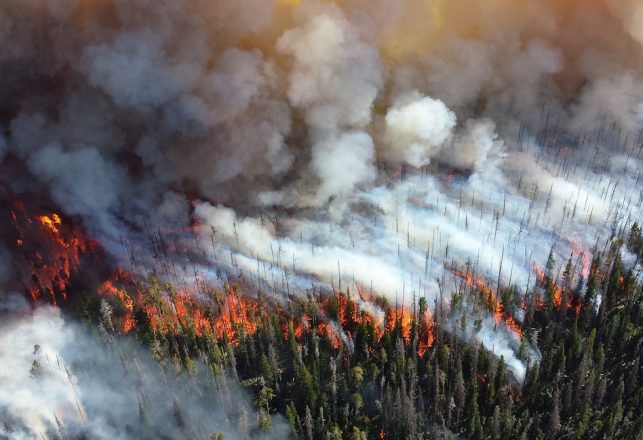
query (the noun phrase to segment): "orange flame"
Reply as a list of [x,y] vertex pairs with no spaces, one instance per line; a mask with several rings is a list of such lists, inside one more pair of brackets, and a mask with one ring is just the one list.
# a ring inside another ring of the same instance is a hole
[[404,340],[407,344],[410,343],[411,334],[413,318],[412,314],[408,309],[401,307],[396,310],[392,308],[387,311],[387,329],[391,332],[399,325],[402,331],[402,336]]
[[239,341],[239,337],[242,332],[251,335],[255,333],[257,329],[257,325],[254,319],[254,311],[256,307],[245,298],[237,294],[235,289],[229,287],[225,296],[223,306],[220,315],[215,320],[216,335],[220,339],[226,338],[230,342],[235,343]]
[[375,337],[378,342],[384,335],[383,322],[374,316],[364,312],[363,319],[364,322],[372,325],[374,332]]
[[43,215],[38,217],[38,220],[55,234],[59,234],[59,227],[62,223],[61,219],[59,215],[54,212],[51,216]]
[[[124,315],[122,319],[122,329],[123,333],[128,333],[136,326],[136,320],[133,315],[134,307],[135,304],[133,299],[127,293],[123,288],[118,288],[112,280],[107,280],[99,287],[98,291],[100,295],[118,298],[120,304],[124,310]],[[117,276],[114,278],[118,278],[118,274]]]
[[106,280],[100,287],[98,292],[102,295],[116,296],[121,302],[126,311],[132,312],[134,308],[134,302],[132,298],[122,289],[116,287],[111,280]]
[[[553,289],[553,304],[556,310],[560,310],[562,305],[563,298],[566,292],[566,288],[558,285],[556,283],[551,277],[547,277],[543,268],[534,261],[533,267],[537,280],[543,287]],[[580,315],[582,307],[582,303],[580,299],[576,299],[576,303],[574,306],[574,299],[572,294],[568,294],[566,297],[566,302],[565,306],[567,310],[572,310],[576,315]],[[536,299],[536,306],[537,310],[542,310],[544,303],[542,297],[538,296]]]
[[510,313],[505,310],[503,304],[498,298],[497,294],[494,290],[484,278],[476,277],[472,272],[468,271],[464,272],[457,269],[452,269],[452,272],[457,276],[462,279],[465,285],[474,288],[482,295],[486,305],[493,314],[493,318],[496,324],[503,323],[506,328],[520,339],[523,333],[521,328]]
[[419,356],[423,356],[427,350],[433,346],[435,341],[435,331],[432,313],[428,308],[423,317],[421,317],[419,329],[419,334],[417,352]]
[[87,239],[79,232],[74,230],[70,222],[65,222],[59,214],[53,213],[38,216],[34,222],[28,213],[24,203],[15,200],[11,216],[18,236],[16,240],[17,247],[22,248],[30,278],[26,283],[28,292],[34,301],[38,300],[43,293],[47,294],[53,304],[57,304],[58,296],[67,299],[69,284],[72,276],[79,270],[81,255],[95,250],[95,243]]
[[[402,336],[406,344],[411,344],[411,332],[413,324],[413,312],[406,307],[402,307],[397,310],[389,308],[385,314],[385,326],[373,315],[366,313],[362,314],[364,321],[374,324],[375,334],[378,341],[384,336],[384,330],[393,331],[399,321],[402,331]],[[417,352],[419,356],[423,356],[430,347],[434,346],[435,336],[435,327],[431,310],[427,309],[423,316],[418,316],[418,333]],[[363,302],[372,304],[372,302],[364,293],[360,285],[357,285],[358,292],[360,297]]]
[[334,348],[339,349],[341,340],[340,336],[334,328],[328,324],[323,322],[318,325],[317,330],[319,336],[326,337],[331,343]]
[[128,333],[135,327],[136,323],[136,321],[132,314],[128,314],[124,317],[123,322],[123,331],[124,333]]
[[[212,291],[218,305],[218,314],[209,302],[196,301],[187,290],[175,292],[170,288],[167,294],[161,294],[158,288],[150,286],[136,286],[132,278],[122,271],[117,271],[111,279],[104,282],[98,290],[101,295],[117,298],[124,309],[123,331],[127,333],[136,325],[136,320],[132,317],[136,303],[147,316],[152,330],[166,334],[192,329],[197,337],[212,336],[219,340],[226,340],[232,344],[237,344],[243,334],[250,335],[256,333],[258,325],[255,319],[256,304],[254,300],[239,295],[234,288],[227,286],[224,297]],[[126,285],[138,291],[134,300],[121,285]]]

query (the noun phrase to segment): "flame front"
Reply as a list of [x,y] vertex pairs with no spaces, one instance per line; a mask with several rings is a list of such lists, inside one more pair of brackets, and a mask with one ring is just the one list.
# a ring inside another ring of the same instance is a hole
[[37,216],[35,222],[28,213],[24,203],[16,200],[11,215],[17,234],[16,244],[20,248],[26,260],[25,265],[25,272],[29,273],[25,278],[26,287],[31,297],[35,301],[46,295],[52,303],[56,304],[59,298],[67,299],[72,276],[80,270],[81,256],[93,252],[96,248],[96,244],[74,229],[72,223],[65,221],[58,213],[50,213]]
[[[563,302],[563,298],[565,298],[565,306],[567,310],[572,311],[577,315],[580,315],[582,308],[582,300],[579,298],[575,298],[572,292],[568,292],[565,286],[559,286],[553,278],[547,275],[542,267],[534,262],[533,269],[538,282],[546,292],[551,290],[553,306],[556,310],[560,310]],[[543,298],[538,296],[536,306],[538,310],[541,310],[545,305]],[[581,255],[584,261],[584,253]],[[589,266],[587,272],[589,275]],[[587,257],[587,261],[589,261],[589,257]]]
[[507,329],[520,339],[523,334],[522,329],[513,317],[504,307],[502,303],[498,298],[497,294],[489,284],[485,278],[477,277],[471,272],[454,269],[451,271],[457,276],[462,279],[466,286],[473,288],[480,293],[486,306],[491,312],[496,325],[502,322]]

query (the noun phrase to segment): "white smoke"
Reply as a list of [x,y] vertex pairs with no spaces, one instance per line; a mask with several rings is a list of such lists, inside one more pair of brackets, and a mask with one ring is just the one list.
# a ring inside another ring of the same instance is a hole
[[293,67],[288,76],[287,96],[292,105],[305,111],[307,122],[313,133],[313,138],[333,133],[338,129],[363,127],[370,122],[372,106],[383,82],[379,58],[377,49],[361,41],[357,31],[336,7],[317,3],[313,3],[304,7],[298,14],[303,24],[293,29],[287,30],[276,43],[276,47],[279,52],[292,57]]
[[467,121],[465,130],[453,139],[452,143],[444,148],[439,157],[440,162],[447,164],[455,168],[466,170],[472,170],[489,175],[497,173],[496,165],[501,163],[504,154],[504,146],[502,141],[498,139],[493,122],[488,120],[481,120],[479,121]]
[[[9,296],[3,304],[13,303],[10,316],[3,315],[0,336],[0,414],[6,435],[13,439],[62,437],[61,429],[66,437],[89,436],[98,439],[153,438],[178,438],[196,435],[207,437],[218,431],[234,439],[246,434],[253,438],[288,438],[290,429],[279,417],[272,417],[273,432],[259,433],[252,404],[239,385],[223,376],[211,377],[199,382],[201,387],[214,381],[218,383],[218,393],[211,389],[194,389],[194,378],[170,365],[163,367],[153,362],[146,351],[129,341],[110,337],[105,341],[66,321],[57,308],[42,307],[33,311],[25,304],[16,303],[15,296]],[[243,410],[247,412],[247,426],[233,422]],[[196,375],[208,375],[207,366],[198,364]]]
[[390,150],[385,150],[385,157],[398,162],[407,163],[416,167],[421,167],[429,164],[432,157],[436,155],[442,145],[449,137],[456,124],[456,116],[441,101],[426,97],[419,96],[419,93],[415,92],[409,95],[399,98],[395,105],[389,109],[386,115],[386,141],[390,146]]
[[361,132],[344,133],[339,139],[330,139],[317,144],[313,152],[312,166],[321,181],[317,196],[322,205],[332,196],[352,194],[358,184],[370,183],[375,180],[376,174],[374,163],[374,150],[372,140],[368,134]]

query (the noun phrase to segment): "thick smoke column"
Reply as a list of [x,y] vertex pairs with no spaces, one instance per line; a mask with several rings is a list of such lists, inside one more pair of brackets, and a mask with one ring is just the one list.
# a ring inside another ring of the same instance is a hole
[[[208,258],[199,270],[214,285],[220,269],[231,278],[243,276],[257,288],[273,292],[372,286],[373,292],[401,302],[420,296],[447,301],[462,280],[457,269],[468,265],[496,286],[513,286],[520,296],[534,288],[533,263],[543,264],[552,248],[559,266],[571,255],[581,265],[588,250],[641,218],[641,129],[643,125],[643,39],[639,30],[643,8],[637,2],[553,0],[535,3],[504,0],[342,1],[335,4],[318,1],[158,1],[90,0],[43,2],[11,0],[2,4],[0,72],[4,87],[0,95],[0,181],[10,195],[50,200],[68,215],[77,217],[120,267],[149,270],[156,264],[142,245],[149,224],[183,232],[196,224],[198,252]],[[504,355],[517,378],[524,376],[525,361],[514,355],[521,341],[483,316],[484,328],[476,335],[488,348]],[[10,260],[14,247],[9,241],[0,247],[0,261]],[[11,284],[19,274],[0,269],[0,282]],[[139,267],[127,253],[136,247]],[[475,332],[468,327],[461,335],[470,338]]]

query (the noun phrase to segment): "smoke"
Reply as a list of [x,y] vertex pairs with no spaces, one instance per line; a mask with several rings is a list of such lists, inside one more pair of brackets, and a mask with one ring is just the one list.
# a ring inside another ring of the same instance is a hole
[[6,155],[8,147],[7,148],[7,143],[5,138],[4,135],[0,134],[0,161]]
[[643,33],[641,25],[643,25],[643,6],[635,0],[628,0],[620,2],[615,0],[611,0],[607,3],[610,7],[617,15],[621,19],[625,29],[639,44],[643,44]]
[[339,195],[352,193],[357,185],[361,183],[369,183],[376,179],[376,171],[374,165],[374,153],[373,142],[368,134],[361,132],[343,134],[339,140],[331,139],[318,144],[313,153],[312,165],[321,181],[317,196],[320,202],[324,203],[331,197]]
[[[257,427],[258,417],[249,398],[238,384],[222,375],[213,376],[207,365],[199,363],[188,373],[172,365],[161,366],[150,358],[149,354],[135,343],[107,335],[91,335],[84,329],[65,320],[57,308],[43,307],[33,310],[12,294],[3,300],[0,346],[0,416],[4,424],[4,433],[13,439],[41,437],[91,438],[179,438],[191,436],[208,437],[217,431],[235,439],[247,435],[251,438],[267,438]],[[284,420],[272,416],[273,429],[270,436],[288,439],[290,430]],[[194,379],[203,376],[197,385]]]
[[498,172],[496,166],[501,163],[504,156],[504,145],[495,132],[495,125],[492,121],[486,120],[473,121],[469,120],[465,125],[463,132],[453,138],[451,145],[447,146],[440,155],[440,161],[452,167],[463,170],[472,170],[490,176]]
[[432,157],[437,153],[437,149],[447,140],[456,124],[456,116],[441,101],[426,97],[420,97],[416,91],[409,96],[400,98],[393,107],[389,109],[386,115],[386,139],[390,146],[385,152],[392,160],[401,163],[407,163],[416,167],[421,167],[429,164]]
[[288,75],[288,83],[287,96],[292,106],[303,110],[313,137],[322,136],[343,128],[362,128],[371,121],[371,108],[382,84],[381,67],[377,49],[360,40],[358,32],[336,7],[314,2],[310,5],[305,5],[296,15],[303,24],[287,31],[277,40],[276,47],[279,52],[290,57],[293,65]]
[[577,111],[574,122],[576,126],[581,126],[603,118],[617,121],[622,128],[628,131],[637,131],[643,123],[643,87],[640,74],[626,71],[613,76],[609,76],[598,80],[589,87],[577,107]]
[[[76,0],[40,3],[10,0],[0,5],[0,79],[0,181],[9,194],[53,204],[78,219],[113,259],[113,264],[135,271],[121,240],[138,243],[136,259],[149,269],[157,263],[142,243],[151,223],[183,232],[194,225],[199,249],[208,258],[198,269],[211,284],[221,283],[217,272],[252,280],[255,288],[279,292],[372,286],[373,292],[408,303],[414,295],[446,301],[462,281],[453,268],[469,265],[493,285],[512,286],[520,296],[534,287],[533,263],[543,263],[552,248],[559,266],[575,251],[574,258],[641,218],[641,129],[643,125],[643,40],[640,30],[642,10],[638,2],[614,0],[518,2],[508,0],[346,1],[174,1]],[[502,351],[518,378],[524,373],[524,362],[516,357],[517,337],[485,317],[479,337],[488,348]],[[13,237],[0,247],[0,262],[16,250]],[[21,276],[12,269],[0,270],[0,282]],[[193,236],[181,239],[193,247]]]
[[65,211],[71,215],[81,215],[86,218],[91,218],[94,212],[104,212],[118,209],[118,201],[122,185],[126,185],[126,175],[123,169],[113,162],[107,162],[95,148],[86,148],[68,152],[64,151],[59,144],[51,144],[43,147],[32,153],[27,163],[31,171],[40,177],[43,182],[52,188],[52,196],[58,204],[65,207]]

